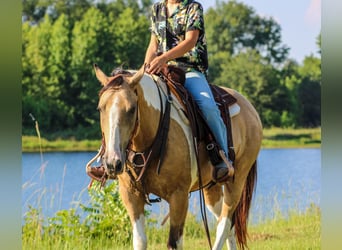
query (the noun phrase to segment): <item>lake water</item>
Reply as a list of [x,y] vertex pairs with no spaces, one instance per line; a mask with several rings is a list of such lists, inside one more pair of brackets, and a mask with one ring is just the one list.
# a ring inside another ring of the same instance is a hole
[[[285,215],[292,210],[303,211],[313,204],[320,205],[321,182],[321,149],[262,149],[258,158],[258,179],[250,216],[254,222],[258,222],[266,218],[272,218],[274,215],[274,211],[280,211]],[[89,198],[87,191],[87,186],[90,180],[85,171],[85,164],[94,156],[96,152],[54,152],[41,155],[38,153],[22,153],[22,210],[24,215],[30,205],[34,207],[41,206],[44,216],[53,216],[56,211],[73,207],[80,202],[86,205]],[[145,207],[156,214],[162,212],[162,216],[167,213],[167,207],[164,202],[153,204],[152,207]],[[199,211],[199,203],[198,194],[196,193],[190,197],[190,211]]]

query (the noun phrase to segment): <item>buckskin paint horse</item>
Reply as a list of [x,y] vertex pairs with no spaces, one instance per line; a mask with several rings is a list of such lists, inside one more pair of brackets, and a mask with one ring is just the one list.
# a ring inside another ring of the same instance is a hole
[[[103,87],[100,93],[98,108],[100,112],[100,121],[105,147],[102,159],[107,175],[117,177],[119,182],[119,191],[130,218],[133,229],[133,246],[135,250],[146,249],[147,245],[144,222],[144,206],[146,202],[146,194],[155,194],[168,202],[170,224],[168,241],[167,245],[168,249],[183,249],[183,232],[188,206],[189,193],[199,189],[199,183],[198,176],[201,175],[203,187],[210,182],[212,166],[209,160],[204,143],[198,143],[200,172],[198,171],[191,129],[181,113],[175,97],[171,106],[171,117],[166,145],[166,152],[159,174],[155,160],[145,172],[141,182],[133,182],[131,171],[127,171],[128,167],[126,149],[130,146],[135,152],[143,152],[154,140],[162,107],[160,97],[164,103],[167,99],[165,94],[160,94],[160,87],[165,93],[165,87],[163,83],[156,84],[155,79],[151,75],[144,73],[144,67],[137,71],[131,71],[131,75],[121,75],[107,76],[98,66],[94,65],[96,75]],[[235,173],[234,180],[221,185],[217,184],[203,190],[207,208],[213,213],[217,220],[216,238],[212,249],[222,249],[226,241],[228,249],[234,249],[238,246],[243,249],[247,246],[247,220],[257,172],[256,161],[261,145],[262,135],[262,127],[258,114],[252,105],[239,93],[231,89],[224,88],[235,97],[240,108],[240,113],[232,118],[232,130],[235,153]]]

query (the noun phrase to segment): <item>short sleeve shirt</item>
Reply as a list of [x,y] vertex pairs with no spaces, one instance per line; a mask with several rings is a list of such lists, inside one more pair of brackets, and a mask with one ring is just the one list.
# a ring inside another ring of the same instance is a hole
[[185,39],[185,35],[187,31],[195,30],[199,30],[199,37],[197,42],[193,49],[186,53],[181,57],[175,59],[167,63],[176,65],[187,71],[196,70],[206,74],[208,68],[207,47],[205,36],[203,9],[201,4],[192,0],[185,0],[180,3],[174,13],[167,17],[167,13],[166,0],[154,4],[152,7],[151,24],[151,31],[156,35],[158,42],[158,52],[165,52],[176,46]]

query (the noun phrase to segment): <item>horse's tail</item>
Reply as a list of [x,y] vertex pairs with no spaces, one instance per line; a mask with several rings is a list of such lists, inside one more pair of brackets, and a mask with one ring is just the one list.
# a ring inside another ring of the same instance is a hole
[[241,197],[237,207],[234,211],[232,221],[235,226],[235,233],[239,247],[243,250],[247,247],[247,226],[249,211],[254,191],[257,177],[257,161],[255,161],[251,168],[247,177]]

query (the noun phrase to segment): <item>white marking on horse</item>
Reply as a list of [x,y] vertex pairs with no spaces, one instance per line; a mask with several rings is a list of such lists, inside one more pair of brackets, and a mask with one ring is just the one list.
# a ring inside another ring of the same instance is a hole
[[120,136],[118,122],[119,124],[119,119],[118,114],[119,114],[118,110],[117,101],[114,101],[110,109],[109,130],[110,128],[109,135],[109,140],[108,151],[108,155],[113,157],[112,161],[113,160],[116,159],[120,159],[121,161],[120,142]]
[[183,250],[183,236],[182,235],[176,243],[177,245],[177,250]]
[[215,215],[216,220],[218,220],[221,213],[222,205],[223,197],[222,195],[220,199],[217,203],[216,202],[214,206],[207,205],[207,207],[211,213]]
[[235,240],[234,229],[230,230],[231,226],[231,221],[229,218],[225,217],[223,217],[219,222],[217,226],[216,233],[216,238],[213,250],[222,249],[224,245],[227,238],[228,238],[227,242],[229,250],[236,250],[236,244]]
[[[171,108],[171,119],[177,122],[182,129],[187,140],[191,164],[191,174],[192,182],[190,188],[194,185],[197,180],[197,164],[194,149],[192,145],[192,133],[190,127],[184,122],[183,117],[182,118],[177,109],[179,109],[182,109],[182,107],[174,96],[173,101]],[[157,110],[161,111],[160,104],[160,99],[158,93],[157,95],[156,85],[153,80],[150,76],[144,75],[142,81],[141,79],[140,85],[142,88],[144,97],[146,102],[150,105]],[[163,89],[162,93],[167,93],[166,88],[164,84],[158,84]],[[165,94],[162,94],[163,102],[167,101],[166,100]],[[156,91],[150,91],[154,88]],[[175,106],[177,106],[176,110]]]
[[141,214],[138,220],[135,221],[133,225],[133,244],[134,250],[143,250],[147,249],[147,240],[145,232],[145,218],[143,214]]

